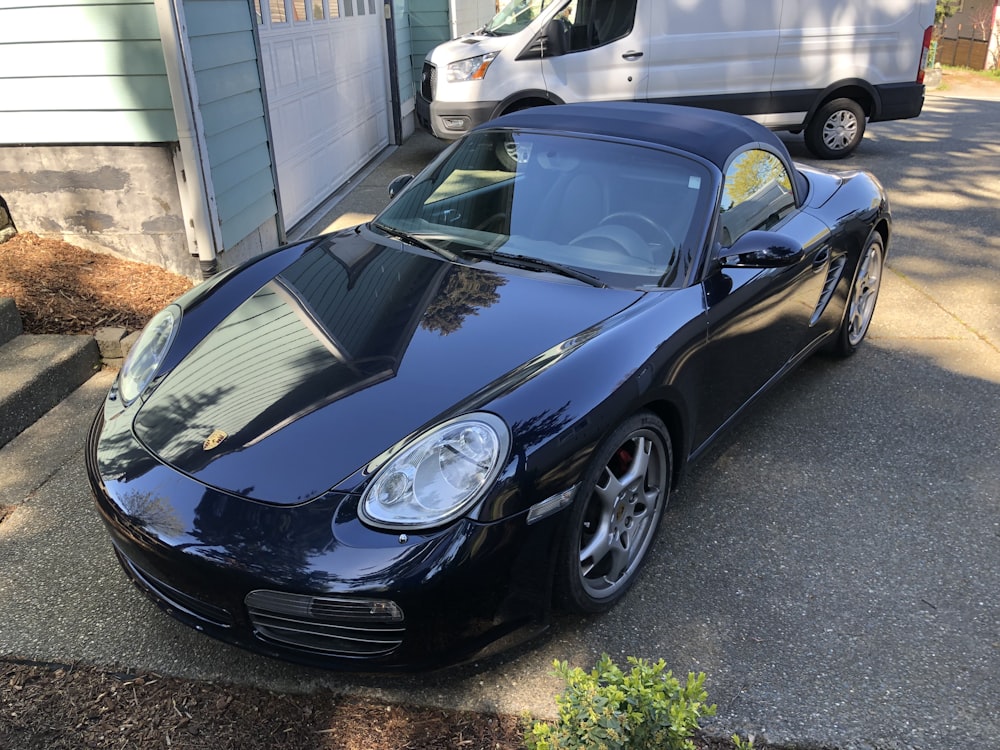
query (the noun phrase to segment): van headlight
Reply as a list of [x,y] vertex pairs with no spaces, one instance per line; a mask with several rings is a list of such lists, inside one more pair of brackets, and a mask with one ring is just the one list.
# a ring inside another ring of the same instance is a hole
[[483,79],[490,64],[497,57],[497,52],[492,52],[447,64],[447,81],[452,82],[463,82]]
[[409,530],[439,526],[460,517],[489,491],[505,463],[510,443],[509,429],[499,417],[488,413],[472,413],[440,425],[422,434],[396,452],[380,467],[363,495],[360,505],[360,517],[374,527],[398,530]]
[[120,371],[118,381],[118,393],[125,405],[130,404],[146,389],[158,371],[173,340],[181,320],[181,308],[176,305],[171,305],[160,312],[150,320],[131,349]]

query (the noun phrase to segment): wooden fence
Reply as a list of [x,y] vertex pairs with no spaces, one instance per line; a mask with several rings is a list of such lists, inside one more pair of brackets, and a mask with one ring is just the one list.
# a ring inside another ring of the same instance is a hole
[[982,70],[987,68],[988,41],[969,38],[942,38],[938,40],[935,61],[942,65],[964,67]]

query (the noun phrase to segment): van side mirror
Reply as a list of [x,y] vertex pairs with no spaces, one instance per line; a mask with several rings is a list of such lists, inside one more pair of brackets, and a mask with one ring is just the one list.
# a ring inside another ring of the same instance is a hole
[[800,261],[804,256],[804,248],[790,236],[776,232],[754,230],[743,235],[730,247],[719,248],[717,259],[723,267],[736,268],[771,268],[791,266]]
[[566,54],[569,48],[570,24],[562,19],[552,19],[534,36],[529,44],[516,56],[516,60],[538,59]]
[[394,198],[415,176],[411,174],[404,174],[398,176],[391,181],[388,186],[388,191],[390,199]]
[[544,43],[542,55],[546,57],[560,56],[567,53],[569,46],[570,23],[562,19],[556,18],[548,22],[544,29]]

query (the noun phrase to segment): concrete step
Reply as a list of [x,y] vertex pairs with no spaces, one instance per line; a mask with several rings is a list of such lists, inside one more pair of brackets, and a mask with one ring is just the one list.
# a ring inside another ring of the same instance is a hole
[[0,446],[4,445],[33,423],[94,375],[100,369],[101,357],[93,335],[34,335],[22,334],[0,346]]
[[9,298],[0,298],[0,345],[7,343],[22,333],[22,321],[13,299]]

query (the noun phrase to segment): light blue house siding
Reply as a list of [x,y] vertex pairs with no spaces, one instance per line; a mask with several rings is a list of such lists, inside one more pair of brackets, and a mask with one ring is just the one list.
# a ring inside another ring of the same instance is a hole
[[184,7],[197,92],[197,104],[206,145],[224,250],[229,250],[273,219],[277,213],[274,183],[250,8],[246,0],[186,0]]
[[447,0],[410,0],[408,4],[409,12],[410,54],[409,64],[411,80],[419,84],[424,57],[434,47],[451,38],[449,9]]
[[177,134],[153,0],[0,0],[0,139],[4,143],[46,144],[63,143],[142,143],[176,141]]
[[392,0],[393,16],[396,44],[397,80],[403,117],[413,112],[416,87],[419,77],[414,78],[412,67],[412,44],[410,32],[410,17],[407,0]]

